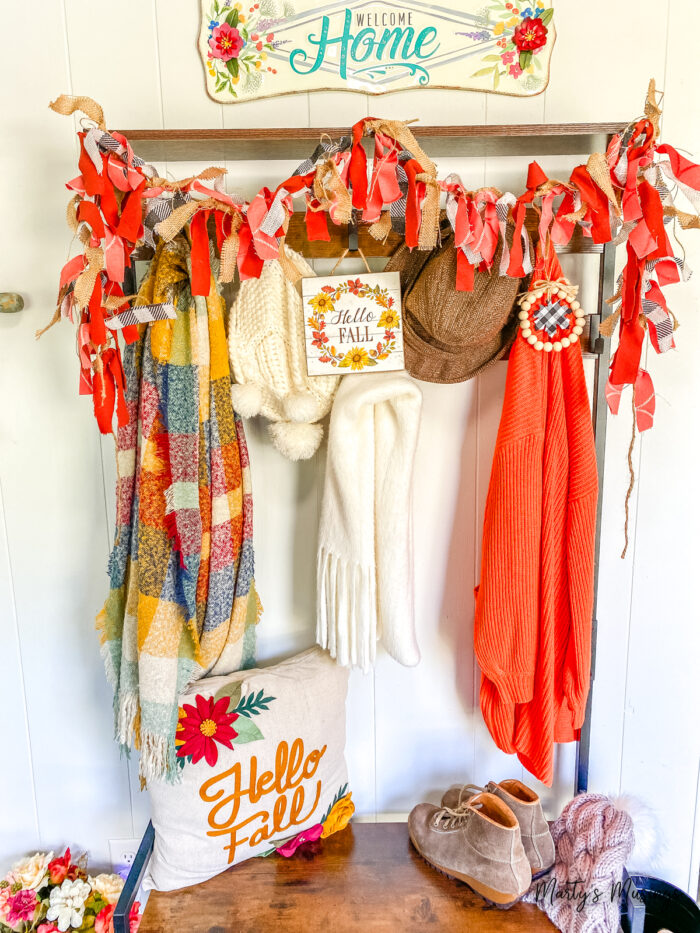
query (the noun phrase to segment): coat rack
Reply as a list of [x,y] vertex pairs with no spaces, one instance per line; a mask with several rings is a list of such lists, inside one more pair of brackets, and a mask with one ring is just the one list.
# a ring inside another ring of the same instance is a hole
[[[451,157],[584,155],[594,151],[605,151],[612,136],[625,128],[625,122],[610,123],[456,126],[416,126],[411,129],[432,158]],[[326,134],[335,139],[347,133],[347,128],[254,128],[244,129],[121,130],[146,161],[234,161],[306,158],[321,135]],[[613,244],[597,245],[577,227],[568,245],[556,248],[559,254],[595,254],[599,257],[598,292],[595,312],[589,316],[588,332],[580,339],[584,354],[595,357],[592,414],[595,437],[599,490],[603,488],[607,411],[605,388],[610,360],[610,341],[601,337],[598,329],[610,312],[605,298],[615,292],[615,248]],[[390,257],[403,238],[392,231],[384,241],[373,239],[364,225],[346,228],[329,224],[330,241],[307,241],[303,213],[291,216],[286,239],[288,245],[308,258],[336,258],[347,248],[360,248],[367,257]],[[598,498],[595,547],[594,604],[591,655],[591,681],[585,718],[577,750],[576,794],[587,790],[590,758],[590,724],[593,684],[595,673],[602,494]],[[129,914],[153,847],[153,826],[149,823],[114,914],[114,933],[127,933]],[[530,211],[525,224],[533,239],[537,238],[537,217]],[[149,259],[148,251],[140,251],[134,258]]]

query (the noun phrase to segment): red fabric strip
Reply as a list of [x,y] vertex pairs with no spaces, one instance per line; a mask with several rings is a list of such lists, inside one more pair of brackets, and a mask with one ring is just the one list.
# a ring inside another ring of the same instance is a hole
[[474,266],[467,258],[462,249],[457,249],[456,290],[466,292],[472,291],[474,287]]
[[364,134],[364,119],[357,122],[352,128],[352,148],[349,169],[349,178],[352,189],[352,205],[363,211],[367,204],[368,183],[367,174],[367,156],[361,141]]
[[325,211],[310,209],[320,203],[317,199],[308,199],[305,217],[307,237],[310,242],[315,241],[330,241],[331,237],[328,229],[327,218]]
[[209,246],[209,241],[207,229],[207,221],[211,210],[199,210],[192,218],[190,226],[191,238],[192,293],[197,296],[208,296],[211,288],[211,276]]
[[98,195],[102,194],[104,186],[104,177],[98,173],[90,157],[87,153],[84,146],[85,132],[79,132],[78,135],[80,142],[80,151],[78,163],[86,193],[90,196]]

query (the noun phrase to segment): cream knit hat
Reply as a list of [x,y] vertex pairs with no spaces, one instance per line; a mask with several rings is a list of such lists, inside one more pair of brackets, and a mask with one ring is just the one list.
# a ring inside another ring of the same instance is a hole
[[[261,414],[273,423],[268,426],[274,446],[285,456],[292,460],[307,459],[315,453],[323,437],[323,427],[317,423],[330,409],[339,380],[337,376],[307,376],[304,319],[302,299],[277,260],[269,260],[264,263],[260,278],[243,281],[230,311],[229,326],[229,352],[234,383],[231,388],[234,410],[246,418]],[[304,277],[314,275],[313,271],[299,254],[287,248],[286,255]]]

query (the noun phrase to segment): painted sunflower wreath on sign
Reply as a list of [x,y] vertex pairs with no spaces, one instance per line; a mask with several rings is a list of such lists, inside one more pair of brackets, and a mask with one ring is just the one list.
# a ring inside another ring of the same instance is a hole
[[[310,298],[309,302],[314,310],[313,315],[307,319],[307,323],[312,330],[312,346],[322,351],[318,361],[342,368],[347,368],[358,371],[370,366],[376,366],[378,361],[387,359],[396,348],[396,332],[401,328],[401,317],[399,312],[394,306],[394,298],[388,294],[388,290],[377,285],[372,286],[357,279],[349,279],[335,286],[325,285],[320,292]],[[326,315],[335,311],[335,303],[344,295],[349,293],[360,298],[370,298],[382,309],[377,326],[384,329],[383,337],[371,350],[356,345],[344,352],[331,345],[326,330]]]

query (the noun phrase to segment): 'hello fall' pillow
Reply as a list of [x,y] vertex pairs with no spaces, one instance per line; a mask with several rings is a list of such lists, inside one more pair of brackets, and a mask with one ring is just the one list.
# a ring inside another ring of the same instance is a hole
[[315,647],[275,666],[197,681],[180,700],[180,717],[176,741],[181,780],[175,783],[160,781],[149,784],[156,841],[145,885],[158,890],[170,890],[203,881],[250,857],[275,853],[290,856],[302,842],[322,838],[346,826],[354,810],[348,787],[345,759],[345,706],[349,674],[320,649]]

